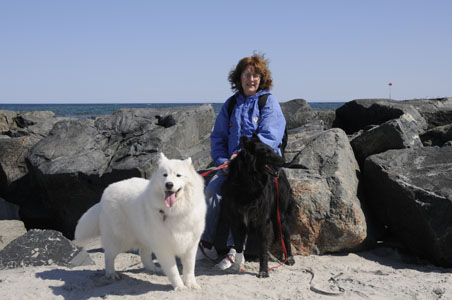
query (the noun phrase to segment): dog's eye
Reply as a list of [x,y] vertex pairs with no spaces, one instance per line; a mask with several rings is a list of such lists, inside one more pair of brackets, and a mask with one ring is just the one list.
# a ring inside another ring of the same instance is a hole
[[183,176],[180,174],[175,175],[178,177],[179,177]]
[[165,174],[162,175],[165,177],[167,177],[169,175],[165,173]]

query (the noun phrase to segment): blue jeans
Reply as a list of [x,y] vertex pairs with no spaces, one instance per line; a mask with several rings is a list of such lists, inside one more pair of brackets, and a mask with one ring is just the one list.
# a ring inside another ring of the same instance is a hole
[[[221,193],[221,188],[223,184],[227,177],[223,170],[219,170],[212,178],[208,184],[205,190],[205,195],[207,207],[206,220],[205,228],[201,238],[201,240],[212,243],[215,239],[216,231],[220,215],[220,203],[222,198]],[[227,246],[233,246],[233,240],[230,232],[227,241]]]

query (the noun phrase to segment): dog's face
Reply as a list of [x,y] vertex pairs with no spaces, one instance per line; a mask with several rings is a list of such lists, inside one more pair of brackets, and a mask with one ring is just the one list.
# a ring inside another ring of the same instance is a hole
[[260,169],[266,165],[268,165],[278,169],[279,168],[283,167],[285,162],[283,158],[276,153],[271,147],[261,142],[256,134],[254,134],[250,140],[248,137],[244,136],[241,137],[241,141],[242,151],[241,155],[244,160],[251,161],[255,162],[256,167]]
[[161,153],[159,168],[153,176],[155,176],[158,183],[158,188],[165,194],[164,198],[165,204],[168,208],[172,208],[173,206],[182,195],[191,175],[192,170],[192,166],[191,157],[185,160],[167,159],[165,155]]

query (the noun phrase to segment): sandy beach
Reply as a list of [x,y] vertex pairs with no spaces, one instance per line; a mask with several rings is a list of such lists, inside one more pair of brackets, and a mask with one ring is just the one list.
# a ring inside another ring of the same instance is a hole
[[[328,299],[452,299],[452,270],[438,267],[417,261],[413,258],[401,254],[394,249],[382,247],[371,251],[339,255],[307,256],[295,256],[295,266],[282,266],[270,272],[270,278],[260,279],[256,277],[258,262],[245,262],[244,271],[237,274],[227,273],[213,269],[213,263],[208,260],[197,261],[196,270],[197,280],[202,289],[196,290],[173,291],[166,276],[162,274],[153,274],[143,269],[139,256],[131,253],[120,254],[115,261],[122,278],[116,281],[104,278],[103,252],[97,239],[84,245],[96,265],[72,268],[54,266],[21,268],[0,271],[0,294],[2,299],[194,299],[307,299],[311,300]],[[274,261],[270,266],[278,265]]]

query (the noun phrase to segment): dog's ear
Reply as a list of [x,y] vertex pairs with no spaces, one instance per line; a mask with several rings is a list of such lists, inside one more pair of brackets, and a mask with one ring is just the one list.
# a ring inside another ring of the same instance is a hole
[[191,157],[188,157],[188,158],[184,160],[188,165],[192,165],[192,161]]
[[161,163],[167,160],[168,160],[166,156],[165,156],[163,152],[161,152],[160,155],[160,161],[159,159],[160,163]]

